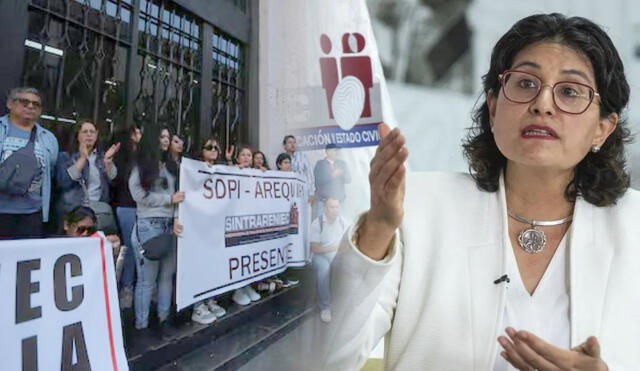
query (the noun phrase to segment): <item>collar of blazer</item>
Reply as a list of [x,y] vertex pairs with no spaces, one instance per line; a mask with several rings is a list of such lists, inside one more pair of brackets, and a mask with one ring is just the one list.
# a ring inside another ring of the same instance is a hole
[[[480,369],[490,369],[494,363],[497,352],[496,329],[502,318],[506,297],[505,285],[493,284],[494,280],[503,275],[506,268],[506,253],[511,246],[510,241],[507,237],[507,216],[504,180],[501,175],[498,192],[489,197],[489,203],[483,218],[486,225],[488,233],[478,238],[470,249],[468,259],[470,279],[474,284],[471,293],[472,336],[475,358],[484,366]],[[596,336],[600,334],[604,302],[613,252],[611,241],[597,243],[598,231],[594,220],[603,211],[578,197],[575,204],[573,225],[570,230],[569,252],[571,347],[576,346],[586,340],[588,336]],[[495,223],[501,227],[496,228]]]

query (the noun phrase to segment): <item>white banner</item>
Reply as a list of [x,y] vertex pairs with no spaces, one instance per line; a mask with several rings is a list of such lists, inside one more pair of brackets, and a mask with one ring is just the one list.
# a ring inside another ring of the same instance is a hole
[[305,183],[298,174],[291,172],[269,171],[223,166],[208,167],[206,163],[183,158],[180,171],[180,189],[186,193],[185,201],[180,204],[179,218],[184,228],[182,237],[178,239],[177,304],[179,310],[194,303],[282,272],[288,267],[302,267],[310,261],[310,251],[308,242],[309,212]]
[[114,267],[110,244],[102,237],[90,237],[0,241],[0,290],[2,297],[0,308],[0,350],[3,370],[40,370],[63,369],[92,370],[128,370],[127,360],[124,353]]
[[395,122],[375,39],[365,1],[315,0],[275,0],[260,2],[260,148],[266,152],[268,158],[274,159],[283,151],[282,140],[285,135],[295,135],[297,142],[297,151],[304,151],[312,166],[325,157],[325,149],[328,144],[334,144],[342,148],[339,155],[348,165],[352,180],[346,187],[346,199],[340,208],[350,219],[369,207],[368,173],[370,160],[380,139],[376,129],[381,121],[395,127]]

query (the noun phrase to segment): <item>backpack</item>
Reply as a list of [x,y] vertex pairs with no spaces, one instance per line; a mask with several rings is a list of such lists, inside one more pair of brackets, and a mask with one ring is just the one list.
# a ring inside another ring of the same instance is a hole
[[26,146],[15,151],[5,160],[0,163],[0,193],[4,193],[13,196],[23,196],[27,194],[32,183],[40,171],[40,165],[35,155],[34,151],[35,145],[36,127],[33,127],[29,140]]

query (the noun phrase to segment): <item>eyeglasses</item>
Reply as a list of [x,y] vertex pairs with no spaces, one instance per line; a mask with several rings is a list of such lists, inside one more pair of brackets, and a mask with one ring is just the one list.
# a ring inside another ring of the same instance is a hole
[[38,108],[38,109],[42,107],[41,102],[39,101],[30,100],[26,98],[16,98],[12,100],[19,102],[25,107],[27,107],[31,104],[34,108]]
[[82,235],[90,235],[94,234],[97,230],[95,226],[78,226],[76,230],[77,234]]
[[203,146],[204,151],[205,150],[210,151],[214,150],[219,152],[220,150],[218,146],[215,146],[210,144]]
[[505,98],[514,103],[529,103],[536,99],[545,85],[551,87],[554,102],[558,109],[569,114],[582,114],[587,110],[595,97],[600,95],[594,91],[594,89],[588,85],[577,82],[569,81],[562,81],[556,82],[553,86],[544,84],[539,77],[531,73],[514,70],[507,70],[498,76],[499,77]]

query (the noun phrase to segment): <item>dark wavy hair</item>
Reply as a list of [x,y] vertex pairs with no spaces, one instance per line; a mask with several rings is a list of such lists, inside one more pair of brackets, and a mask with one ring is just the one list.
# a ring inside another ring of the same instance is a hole
[[284,152],[285,153],[280,153],[277,157],[276,161],[276,165],[278,170],[281,170],[281,164],[282,164],[284,160],[288,159],[291,163],[292,160],[291,157],[288,153]]
[[[500,89],[499,74],[510,68],[517,54],[524,48],[534,43],[546,41],[565,45],[585,55],[591,61],[600,97],[600,117],[604,118],[615,112],[620,116],[617,126],[597,153],[589,152],[583,160],[575,166],[573,179],[565,188],[565,198],[573,202],[579,195],[595,206],[606,206],[614,204],[628,190],[630,179],[626,166],[624,144],[632,140],[626,121],[621,114],[627,105],[629,98],[629,86],[625,76],[623,64],[617,51],[610,38],[598,25],[587,19],[579,17],[568,17],[555,13],[529,16],[518,21],[507,33],[502,36],[493,49],[488,73],[483,76],[483,89],[485,94],[499,94]],[[463,144],[464,154],[469,163],[470,171],[479,188],[488,192],[494,192],[498,189],[499,177],[508,162],[497,146],[491,133],[489,109],[486,100],[473,111],[473,123]]]
[[268,170],[270,170],[270,165],[269,167],[268,161],[265,154],[262,152],[258,150],[252,153],[252,166],[253,168],[253,163],[255,159],[255,156],[259,154],[262,155],[264,163],[263,166]]
[[85,123],[92,125],[95,129],[98,134],[94,147],[98,152],[102,152],[103,150],[100,139],[99,135],[100,131],[98,125],[91,120],[83,118],[77,120],[72,132],[72,134],[69,138],[67,147],[70,153],[75,153],[79,152],[78,135],[82,127]]
[[138,146],[138,150],[136,154],[136,163],[140,176],[140,182],[143,189],[149,193],[155,180],[159,177],[160,167],[160,162],[164,163],[168,171],[177,179],[178,175],[178,166],[170,154],[170,150],[165,151],[161,151],[159,141],[160,135],[163,130],[168,130],[170,139],[173,133],[168,127],[163,127],[159,128],[152,125],[145,128],[145,132]]

